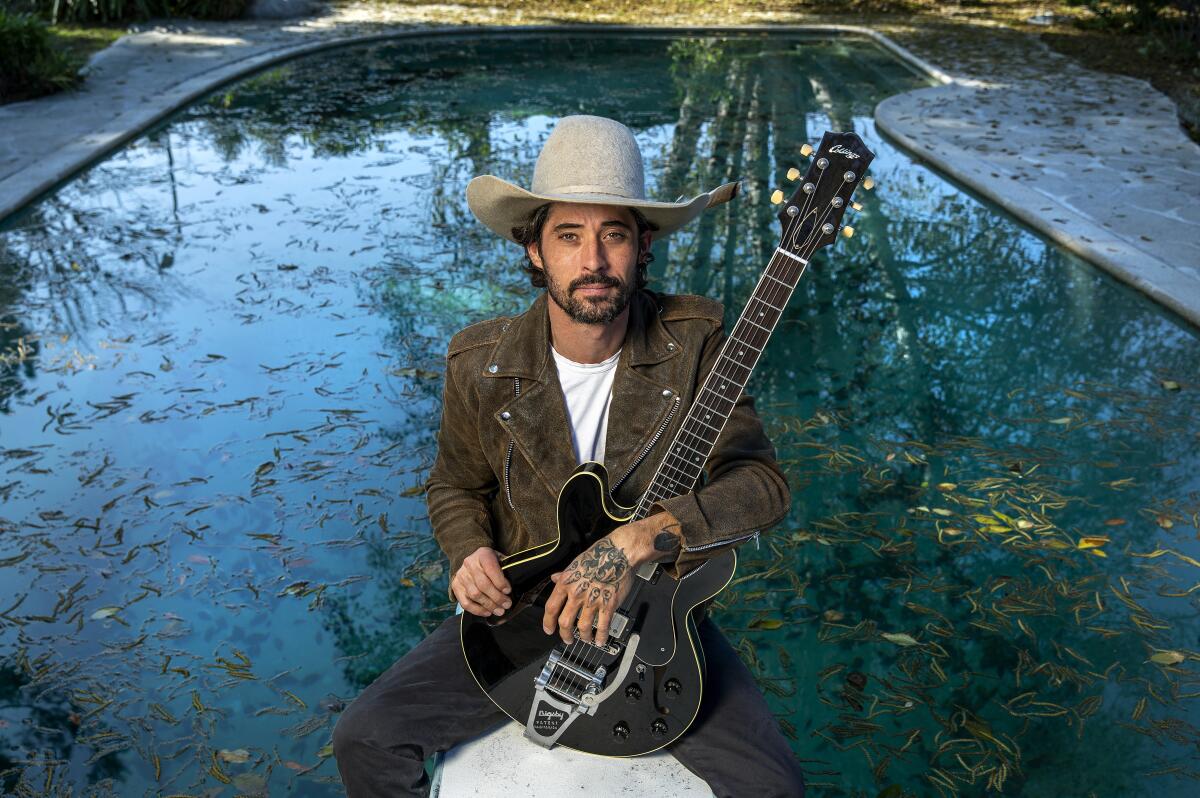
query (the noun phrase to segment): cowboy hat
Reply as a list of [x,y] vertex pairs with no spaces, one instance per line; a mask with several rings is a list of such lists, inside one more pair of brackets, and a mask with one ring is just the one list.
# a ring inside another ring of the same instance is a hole
[[562,117],[548,137],[535,164],[530,191],[492,175],[473,177],[466,189],[468,207],[482,223],[500,236],[516,243],[512,228],[524,225],[536,208],[548,202],[563,202],[608,205],[636,208],[657,228],[656,237],[662,237],[682,227],[709,207],[728,201],[737,194],[739,183],[731,182],[687,200],[662,202],[645,199],[642,156],[633,132],[626,126],[612,119],[587,114]]

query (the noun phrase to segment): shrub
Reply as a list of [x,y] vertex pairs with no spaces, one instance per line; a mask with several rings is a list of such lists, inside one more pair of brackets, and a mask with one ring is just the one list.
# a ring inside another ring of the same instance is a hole
[[155,17],[189,17],[203,19],[231,19],[241,17],[250,0],[0,0],[0,6],[7,6],[12,9],[26,11],[54,24],[69,23],[110,23],[149,19]]
[[52,46],[50,36],[44,23],[31,14],[7,12],[0,7],[0,103],[32,98],[64,89],[76,83],[82,61],[59,52]]

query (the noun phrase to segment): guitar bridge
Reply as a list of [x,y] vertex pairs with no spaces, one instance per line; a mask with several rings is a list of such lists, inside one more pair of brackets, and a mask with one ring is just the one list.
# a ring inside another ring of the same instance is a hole
[[[624,680],[630,668],[641,636],[635,633],[630,636],[623,653],[618,650],[622,657],[615,676],[606,687],[604,683],[609,671],[602,665],[593,671],[576,664],[563,657],[564,649],[557,647],[551,652],[545,665],[535,680],[535,690],[524,736],[546,748],[552,748],[568,726],[581,715],[594,714],[596,707],[610,696]],[[582,689],[571,688],[571,678],[584,684]]]

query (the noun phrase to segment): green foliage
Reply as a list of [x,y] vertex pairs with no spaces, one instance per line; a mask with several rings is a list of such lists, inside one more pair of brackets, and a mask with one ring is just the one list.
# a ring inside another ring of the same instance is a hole
[[57,24],[66,23],[110,23],[149,19],[155,17],[188,17],[202,19],[231,19],[241,17],[250,0],[0,0],[0,7],[29,12],[46,21]]
[[27,13],[11,13],[0,7],[0,103],[22,100],[61,90],[74,84],[78,79],[78,70],[82,64],[80,60],[62,53],[52,46],[50,34],[42,21]]
[[1129,2],[1117,2],[1113,0],[1068,0],[1068,4],[1086,7],[1095,14],[1094,23],[1107,30],[1151,36],[1147,47],[1153,51],[1144,54],[1183,60],[1195,60],[1200,47],[1200,0],[1133,0]]

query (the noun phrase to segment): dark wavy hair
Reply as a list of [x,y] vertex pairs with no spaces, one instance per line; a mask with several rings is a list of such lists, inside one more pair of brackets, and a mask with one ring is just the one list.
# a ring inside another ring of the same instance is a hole
[[[643,289],[647,283],[646,273],[648,265],[654,258],[653,252],[642,249],[641,241],[645,232],[659,230],[658,226],[648,220],[637,208],[628,207],[634,218],[637,230],[638,252],[638,260],[636,274],[636,289]],[[536,207],[525,224],[511,228],[515,240],[524,247],[532,243],[539,243],[549,214],[550,202]],[[533,287],[542,288],[546,286],[546,278],[542,269],[534,265],[526,251],[526,261],[523,267]]]

